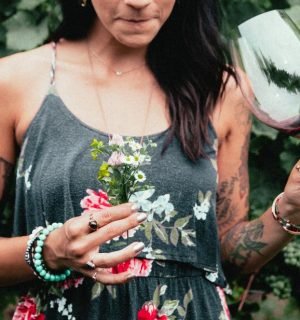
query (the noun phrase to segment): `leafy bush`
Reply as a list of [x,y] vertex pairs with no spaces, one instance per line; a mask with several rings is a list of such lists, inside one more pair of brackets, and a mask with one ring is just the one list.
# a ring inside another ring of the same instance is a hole
[[[255,120],[252,134],[250,154],[250,172],[251,192],[250,196],[251,210],[251,218],[259,217],[271,204],[275,196],[281,192],[291,167],[299,157],[300,140],[285,136],[272,129],[266,127]],[[30,49],[42,44],[59,22],[61,18],[59,7],[56,0],[0,0],[0,56],[19,51]],[[260,298],[271,292],[281,298],[290,299],[293,303],[293,308],[300,308],[300,288],[299,283],[300,257],[299,253],[300,241],[300,236],[290,244],[274,259],[259,272],[252,287],[253,292],[262,292]],[[268,10],[289,8],[288,13],[300,24],[300,0],[220,0],[225,18],[223,27],[225,35],[230,36],[235,26],[247,19]],[[242,312],[235,311],[246,284],[245,279],[235,279],[232,283],[233,293],[230,299],[232,310],[235,315],[236,319],[252,319],[251,312],[258,310],[261,304],[247,302]],[[0,222],[0,232],[5,231],[10,223],[10,215],[5,215]],[[7,294],[5,299],[1,298],[0,310],[7,301]],[[4,297],[4,290],[0,295]]]

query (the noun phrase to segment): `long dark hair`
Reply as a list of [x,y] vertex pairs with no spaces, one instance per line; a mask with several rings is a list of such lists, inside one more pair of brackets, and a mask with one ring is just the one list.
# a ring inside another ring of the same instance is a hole
[[[208,129],[211,116],[218,99],[223,95],[229,77],[235,75],[227,60],[226,49],[221,41],[218,0],[177,0],[171,16],[150,45],[147,54],[147,63],[168,98],[171,121],[171,126],[165,144],[165,150],[175,136],[180,140],[182,148],[187,157],[193,161],[205,156],[205,144],[210,143]],[[60,0],[64,17],[60,26],[53,36],[53,41],[63,37],[70,40],[81,39],[87,36],[97,15],[90,3],[83,9],[76,1]]]

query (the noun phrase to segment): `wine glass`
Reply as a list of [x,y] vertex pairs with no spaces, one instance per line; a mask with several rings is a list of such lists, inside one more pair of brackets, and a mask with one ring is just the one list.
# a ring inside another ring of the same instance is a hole
[[274,10],[259,15],[245,22],[238,26],[239,35],[236,39],[232,41],[231,50],[233,62],[238,74],[239,81],[242,91],[246,98],[253,114],[262,122],[269,126],[284,132],[290,135],[300,138],[300,30],[290,17],[284,11]]

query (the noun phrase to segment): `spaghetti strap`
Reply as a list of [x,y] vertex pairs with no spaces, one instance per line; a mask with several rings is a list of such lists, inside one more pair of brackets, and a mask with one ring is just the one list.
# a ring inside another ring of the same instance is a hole
[[51,70],[50,71],[50,86],[53,87],[55,86],[56,74],[56,70],[57,52],[57,44],[56,42],[52,42],[51,44],[52,50]]

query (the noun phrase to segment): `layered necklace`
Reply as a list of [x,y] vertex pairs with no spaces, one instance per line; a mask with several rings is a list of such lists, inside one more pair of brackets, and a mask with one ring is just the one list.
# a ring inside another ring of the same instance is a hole
[[[90,67],[91,74],[94,84],[93,88],[94,86],[95,95],[97,99],[98,105],[103,117],[103,121],[105,128],[105,130],[108,134],[110,138],[113,133],[110,130],[107,119],[105,111],[103,105],[99,90],[98,89],[96,81],[96,75],[94,62],[92,57],[96,55],[92,50],[89,43],[87,42],[86,44]],[[154,90],[155,84],[154,82],[151,86],[150,92],[147,104],[146,112],[145,114],[141,138],[140,143],[144,142],[143,141],[144,136],[147,124],[148,117],[152,99],[153,92]],[[124,75],[140,69],[145,66],[145,63],[139,66],[138,66],[126,71],[121,71],[110,68],[105,64],[111,71],[113,71],[116,76],[122,76]],[[102,61],[100,60],[99,60],[99,56],[97,56],[99,61]]]

